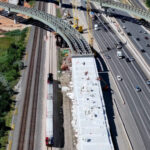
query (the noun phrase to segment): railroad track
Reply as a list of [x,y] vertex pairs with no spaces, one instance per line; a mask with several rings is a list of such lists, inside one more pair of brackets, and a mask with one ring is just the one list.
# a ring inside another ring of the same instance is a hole
[[[54,52],[53,48],[54,48],[53,44],[54,40],[53,42],[53,35],[54,37],[53,33],[50,32],[50,40],[49,38],[50,42],[49,53],[49,73],[53,73],[53,50]],[[53,5],[50,5],[50,14],[53,14]]]
[[[38,38],[38,34],[40,31],[40,39],[43,39],[43,31],[40,29],[39,31],[38,27],[35,27],[35,31],[34,36],[32,50],[30,62],[28,75],[26,89],[24,101],[22,116],[21,124],[20,128],[20,132],[19,137],[17,150],[23,150],[24,148],[25,138],[26,130],[27,120],[29,104],[30,97],[31,87],[33,76],[34,63],[36,50],[37,46]],[[41,58],[42,46],[42,40],[40,40],[39,43],[37,61],[38,59],[36,66],[36,72],[34,88],[33,100],[32,107],[32,111],[30,124],[30,128],[28,142],[28,150],[33,150],[34,148],[34,137],[36,121],[36,112],[37,108],[38,92],[39,81],[40,69]],[[45,9],[45,5],[42,1],[41,3],[40,1],[38,9],[41,10],[41,9],[43,10]]]
[[49,54],[49,73],[53,73],[53,36],[51,32],[50,35],[50,41]]

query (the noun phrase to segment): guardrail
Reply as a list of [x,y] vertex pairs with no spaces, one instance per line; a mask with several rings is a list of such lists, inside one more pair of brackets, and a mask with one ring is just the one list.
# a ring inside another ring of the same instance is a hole
[[73,53],[74,54],[82,54],[91,55],[92,53],[90,46],[88,44],[81,34],[75,29],[70,25],[62,20],[62,19],[46,13],[42,11],[38,10],[34,8],[28,8],[20,6],[7,3],[1,2],[0,3],[0,7],[5,9],[6,11],[11,12],[20,13],[33,18],[34,19],[39,21],[47,25],[51,28],[56,32],[62,36],[65,41],[66,41]]

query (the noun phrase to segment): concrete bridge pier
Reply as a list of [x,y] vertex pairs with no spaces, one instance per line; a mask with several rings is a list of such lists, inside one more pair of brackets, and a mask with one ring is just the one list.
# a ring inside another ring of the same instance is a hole
[[14,19],[14,24],[17,24],[17,20],[16,15],[15,13],[13,17]]

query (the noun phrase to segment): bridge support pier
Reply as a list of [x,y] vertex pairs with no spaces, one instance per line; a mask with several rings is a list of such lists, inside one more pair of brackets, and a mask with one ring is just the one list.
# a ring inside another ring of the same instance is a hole
[[17,21],[16,14],[13,14],[14,22],[14,24],[17,24]]

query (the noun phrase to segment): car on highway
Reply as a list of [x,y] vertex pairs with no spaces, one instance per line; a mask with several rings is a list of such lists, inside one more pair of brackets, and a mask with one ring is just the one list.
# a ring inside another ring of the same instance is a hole
[[98,24],[96,24],[95,23],[94,28],[95,31],[98,30]]
[[150,47],[150,44],[146,44],[147,47]]
[[150,47],[150,44],[145,45],[148,47]]
[[146,83],[148,85],[150,85],[150,80],[147,80]]
[[107,47],[107,50],[110,51],[112,49],[109,47]]
[[110,59],[112,58],[108,55],[104,56],[108,59]]
[[140,49],[140,50],[143,54],[145,51],[144,49]]
[[132,57],[128,60],[133,61],[134,61],[136,60]]
[[127,32],[128,37],[129,36],[131,36],[133,35],[129,32]]
[[126,29],[126,26],[121,27],[124,29]]
[[121,49],[122,47],[119,43],[117,46],[117,49]]
[[141,91],[141,88],[138,86],[136,86],[135,89],[138,93],[139,92]]
[[149,39],[147,36],[143,37],[147,40]]
[[122,81],[122,79],[120,75],[117,75],[117,79],[118,81]]
[[130,59],[128,58],[126,58],[126,62],[130,62]]

